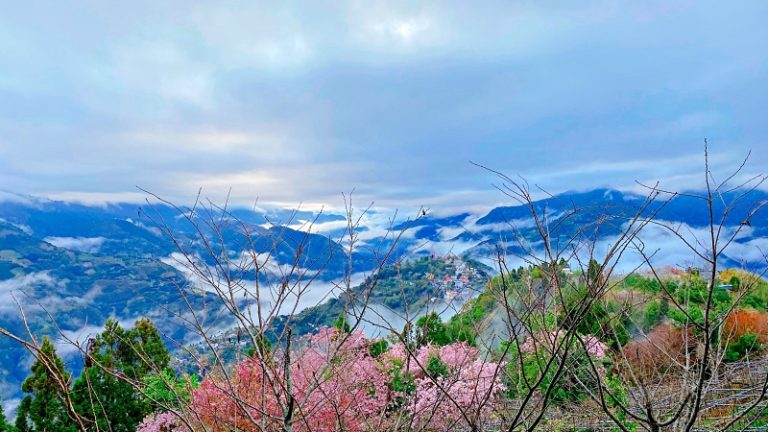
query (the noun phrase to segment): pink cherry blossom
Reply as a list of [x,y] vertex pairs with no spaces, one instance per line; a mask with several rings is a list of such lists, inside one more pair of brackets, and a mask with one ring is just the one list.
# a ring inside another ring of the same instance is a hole
[[588,334],[584,339],[584,345],[586,346],[586,350],[588,354],[596,359],[600,360],[606,357],[607,346],[601,342],[595,337]]
[[138,427],[136,432],[190,432],[189,428],[180,421],[177,415],[169,412],[158,413],[152,414],[144,419]]
[[[238,363],[229,376],[209,375],[192,394],[191,410],[196,413],[208,429],[216,432],[234,430],[247,431],[280,429],[285,417],[285,409],[293,398],[292,428],[296,431],[362,431],[383,429],[403,415],[412,417],[413,421],[427,429],[444,429],[470,421],[479,424],[492,415],[492,407],[504,390],[499,371],[500,364],[480,360],[477,349],[462,342],[441,347],[429,345],[411,351],[401,344],[395,344],[387,352],[376,358],[371,356],[368,349],[371,342],[361,332],[341,333],[336,328],[322,328],[316,333],[296,342],[299,348],[292,352],[290,368],[291,392],[287,393],[287,383],[282,368],[283,353],[275,353],[273,362],[248,358]],[[426,370],[429,361],[434,355],[445,365],[445,376],[431,377]],[[405,389],[396,390],[392,383],[396,373],[413,383]]]

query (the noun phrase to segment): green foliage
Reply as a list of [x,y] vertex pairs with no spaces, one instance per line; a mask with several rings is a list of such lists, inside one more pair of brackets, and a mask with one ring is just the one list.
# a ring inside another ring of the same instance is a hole
[[692,277],[691,280],[686,282],[678,288],[675,294],[675,297],[680,304],[689,304],[687,303],[701,304],[705,303],[707,296],[707,283],[699,277]]
[[260,352],[265,358],[271,354],[272,350],[272,345],[270,341],[262,332],[255,336],[256,346],[249,346],[245,353],[250,357],[254,357],[256,354],[256,348],[258,348]]
[[[342,293],[338,298],[333,298],[322,304],[305,309],[289,318],[285,316],[277,317],[266,331],[269,338],[273,343],[289,324],[296,336],[312,333],[322,326],[334,327],[340,314],[345,314],[360,298],[367,298],[371,303],[384,305],[398,312],[405,312],[406,304],[411,311],[419,310],[431,299],[441,295],[440,281],[447,276],[454,276],[455,266],[442,259],[432,259],[427,256],[418,259],[404,261],[394,265],[388,265],[349,292]],[[470,260],[463,260],[477,271],[479,275],[469,280],[470,289],[480,289],[480,283],[484,283],[488,267],[481,263]],[[461,332],[465,340],[472,337],[465,332]]]
[[89,342],[87,365],[75,383],[72,390],[72,400],[78,413],[90,422],[89,430],[111,430],[115,432],[133,432],[141,420],[156,408],[130,383],[115,376],[121,376],[140,383],[148,374],[159,373],[168,367],[170,355],[162,340],[156,327],[147,319],[139,319],[133,328],[128,330],[122,328],[116,320],[110,319],[105,324],[105,331]]
[[624,278],[623,284],[625,288],[633,289],[639,291],[656,296],[661,290],[661,286],[656,279],[646,278],[637,274],[633,273]]
[[[693,305],[689,305],[686,309],[688,316],[680,310],[676,308],[671,308],[668,312],[668,316],[676,323],[684,326],[692,324],[691,320],[696,323],[702,324],[704,319],[703,312],[698,306]],[[691,319],[688,318],[689,315]]]
[[633,432],[637,430],[638,424],[628,419],[626,412],[622,407],[628,406],[628,390],[621,377],[614,371],[605,375],[605,385],[608,390],[607,395],[607,405],[615,410],[616,419],[629,431]]
[[[578,342],[572,341],[571,353],[567,360],[568,364],[564,367],[558,377],[558,365],[556,361],[550,363],[551,355],[543,348],[536,352],[522,352],[523,360],[522,368],[518,359],[514,358],[507,363],[506,383],[508,395],[512,398],[516,398],[528,392],[530,387],[538,383],[536,387],[540,392],[551,391],[551,402],[557,405],[562,405],[580,401],[588,397],[590,391],[595,391],[598,385],[596,381],[589,362],[588,355]],[[508,351],[513,356],[517,356],[519,348],[513,342]]]
[[[438,278],[448,275],[451,268],[443,259],[432,259],[428,257],[423,257],[414,260],[404,261],[395,266],[388,266],[381,270],[377,275],[376,289],[370,294],[370,300],[375,303],[380,303],[398,311],[404,310],[406,305],[412,310],[417,310],[431,298],[438,294],[439,288],[428,281],[428,275],[431,274]],[[372,281],[366,281],[361,287],[371,286]]]
[[735,276],[732,277],[730,283],[734,286],[734,291],[738,291],[740,289],[746,289],[747,291],[742,300],[742,306],[751,307],[762,312],[768,311],[768,283],[763,279],[756,276],[749,278],[752,280],[748,283],[745,283]]
[[27,394],[20,405],[17,415],[17,428],[20,432],[33,431],[50,431],[73,432],[77,430],[75,423],[70,417],[65,404],[64,392],[69,390],[61,386],[69,382],[70,376],[66,370],[60,357],[56,354],[53,343],[48,337],[44,337],[35,361],[31,368],[31,375],[26,378],[22,385],[22,390]]
[[592,259],[588,262],[587,276],[587,280],[596,285],[598,285],[603,277],[602,272],[602,267],[596,260]]
[[[626,327],[627,323],[617,318],[615,313],[611,313],[611,310],[616,309],[616,305],[602,300],[592,301],[591,306],[582,319],[575,324],[579,333],[593,335],[616,350],[630,341],[630,336]],[[592,295],[583,286],[570,294],[566,301],[566,307],[556,319],[562,328],[568,328],[573,322],[575,316],[582,304]]]
[[368,348],[369,350],[369,354],[374,358],[378,357],[387,351],[389,347],[389,345],[386,339],[380,339],[371,343]]
[[721,288],[715,288],[713,292],[712,301],[713,299],[713,305],[716,311],[721,314],[727,313],[727,311],[732,307],[733,300],[728,290]]
[[439,346],[444,346],[452,342],[447,330],[440,317],[435,311],[419,318],[416,324],[417,329],[416,342],[418,346],[433,344]]
[[334,324],[334,327],[339,330],[340,333],[349,333],[351,328],[346,318],[346,314],[344,313],[340,313]]
[[736,276],[732,276],[729,281],[729,284],[732,285],[734,291],[738,291],[740,287],[740,279]]
[[430,354],[428,357],[426,369],[429,375],[436,379],[439,377],[446,377],[448,374],[448,370],[447,366],[438,356],[434,354]]
[[461,312],[451,317],[447,325],[447,329],[448,337],[451,342],[465,342],[470,345],[477,346],[476,337],[476,326],[494,309],[496,302],[494,295],[493,290],[501,288],[501,279],[497,275],[486,287],[486,289],[479,296],[465,304]]
[[742,302],[739,306],[743,308],[752,308],[762,312],[768,311],[768,281],[761,275],[752,273],[738,269],[732,268],[721,271],[718,276],[720,284],[731,284],[733,293],[738,293],[742,296]]
[[761,311],[766,311],[767,307],[765,300],[751,293],[747,293],[742,299],[741,306],[751,308]]
[[540,268],[536,267],[534,267],[530,272],[530,278],[533,279],[541,279],[544,277],[544,273]]
[[660,322],[662,316],[661,309],[661,302],[657,299],[649,302],[646,308],[644,316],[643,329],[647,332]]
[[406,401],[408,396],[412,394],[416,389],[416,385],[413,374],[409,372],[404,372],[404,365],[399,360],[395,360],[389,372],[392,376],[392,380],[390,384],[391,389],[395,393],[405,395],[395,397],[388,408],[389,411],[398,411]]
[[744,358],[749,354],[756,353],[762,348],[762,344],[758,341],[758,336],[750,332],[746,332],[737,340],[728,344],[724,357],[724,361],[729,362],[733,362],[738,361]]
[[199,377],[196,375],[188,375],[178,376],[170,369],[166,368],[162,372],[149,374],[143,378],[144,390],[144,395],[147,403],[168,407],[181,408],[189,403],[191,390],[199,387]]
[[32,431],[31,421],[29,417],[29,413],[31,410],[31,404],[34,399],[30,396],[25,396],[22,400],[17,410],[17,416],[15,422],[16,432],[27,432]]

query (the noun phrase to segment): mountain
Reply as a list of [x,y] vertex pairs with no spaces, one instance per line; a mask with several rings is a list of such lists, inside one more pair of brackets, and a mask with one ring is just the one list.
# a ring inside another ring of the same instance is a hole
[[[60,332],[83,344],[111,316],[127,324],[143,315],[152,318],[166,337],[182,343],[192,337],[181,318],[188,315],[190,309],[203,310],[203,301],[214,317],[219,305],[195,291],[172,256],[181,247],[192,256],[199,257],[204,264],[213,265],[213,256],[224,251],[240,251],[247,245],[257,252],[272,252],[276,264],[293,265],[298,247],[305,249],[298,265],[311,271],[322,271],[326,279],[345,274],[346,254],[336,242],[323,235],[303,232],[274,222],[296,223],[300,220],[313,220],[317,223],[338,221],[341,216],[279,209],[267,212],[238,209],[226,217],[216,218],[222,231],[215,233],[207,223],[204,209],[193,219],[211,242],[210,252],[200,240],[196,227],[183,217],[179,210],[166,205],[139,206],[132,204],[115,204],[94,206],[13,195],[0,203],[0,327],[17,334],[27,335],[18,307],[23,308],[31,330],[37,336],[47,334],[59,339]],[[29,353],[18,344],[5,337],[0,339],[0,394],[11,400],[18,395],[20,383],[29,371]],[[73,370],[79,370],[79,361],[74,348],[59,340],[59,345]],[[167,229],[174,233],[174,240],[163,232]],[[249,238],[242,233],[244,225],[250,233]]]
[[[520,204],[511,206],[497,207],[478,218],[462,215],[456,218],[425,218],[413,224],[417,230],[416,238],[425,238],[453,248],[464,256],[485,260],[494,255],[499,248],[510,255],[524,255],[533,250],[541,239],[528,206]],[[647,197],[639,194],[607,189],[597,189],[583,192],[568,192],[536,201],[533,206],[540,218],[546,221],[552,243],[555,247],[567,244],[568,240],[586,227],[591,227],[583,233],[586,240],[606,243],[621,232],[627,221],[638,213]],[[726,264],[755,269],[766,262],[758,251],[758,247],[768,245],[768,209],[762,208],[752,216],[750,210],[764,205],[768,200],[768,193],[760,190],[747,191],[734,190],[713,198],[713,217],[716,223],[725,222],[723,236],[740,228],[739,236],[724,253]],[[642,216],[653,215],[655,220],[680,229],[681,234],[695,245],[694,237],[705,238],[709,219],[706,202],[689,194],[680,194],[671,199],[662,194],[644,208]],[[656,224],[646,227],[640,237],[650,248],[663,244],[668,251],[665,264],[680,264],[692,254],[680,248],[681,244],[670,245],[673,235]],[[430,233],[421,237],[421,232]]]
[[[263,254],[270,252],[276,267],[298,266],[327,286],[348,274],[367,276],[385,256],[391,264],[403,261],[399,274],[387,266],[374,294],[376,305],[401,313],[406,306],[419,309],[431,299],[446,294],[423,280],[427,272],[443,278],[453,270],[445,266],[422,272],[419,266],[439,266],[434,258],[457,254],[462,261],[494,266],[493,258],[499,249],[512,256],[538,248],[538,234],[528,206],[516,205],[495,208],[480,216],[465,212],[440,217],[430,213],[414,219],[394,221],[394,231],[406,230],[394,248],[388,215],[371,211],[363,217],[351,258],[343,240],[346,216],[338,213],[283,209],[234,208],[224,212],[220,210],[177,208],[161,203],[151,205],[115,204],[92,206],[2,192],[0,196],[0,327],[24,333],[16,302],[23,306],[35,335],[64,333],[82,341],[99,328],[109,316],[128,323],[143,315],[153,318],[167,337],[187,342],[191,336],[179,318],[192,307],[201,306],[204,299],[173,258],[180,248],[206,265],[214,266],[216,257],[238,258],[245,248]],[[614,216],[589,234],[597,246],[608,244],[645,200],[639,194],[607,189],[569,192],[535,201],[535,209],[549,221],[553,244],[564,244],[570,236],[602,215]],[[768,201],[768,193],[756,190],[745,194],[740,204],[725,214],[726,231],[743,230],[724,255],[724,265],[757,268],[766,261],[761,251],[768,245],[768,221],[765,210],[748,218],[748,209]],[[669,202],[657,201],[645,210],[656,213],[657,219],[681,226],[683,235],[704,235],[709,216],[703,201],[682,194]],[[0,394],[13,399],[29,365],[29,354],[8,339],[0,339]],[[659,226],[649,226],[641,236],[648,248],[662,247],[654,262],[681,266],[691,261],[691,253]],[[306,328],[335,319],[341,298],[330,300],[323,309],[313,309],[298,317]],[[725,204],[744,192],[736,189],[715,200],[714,214],[717,219],[724,215]],[[238,275],[253,280],[256,274],[245,272]],[[418,269],[403,278],[403,269]],[[408,287],[405,302],[399,294]],[[415,259],[415,267],[402,258]],[[68,356],[69,362],[77,362],[77,356]],[[568,213],[579,208],[577,217]],[[216,303],[205,306],[215,310]]]

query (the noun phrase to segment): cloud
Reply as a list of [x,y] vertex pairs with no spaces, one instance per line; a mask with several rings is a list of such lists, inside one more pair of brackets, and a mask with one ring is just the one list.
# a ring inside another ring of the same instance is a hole
[[[709,249],[709,230],[705,227],[698,228],[679,223],[670,223],[666,221],[658,220],[659,224],[651,224],[644,227],[638,236],[639,241],[635,244],[643,247],[644,253],[649,256],[652,264],[658,267],[670,265],[685,268],[692,266],[706,268],[707,264],[691,249],[691,245],[697,252],[706,256],[710,254]],[[723,255],[739,264],[766,264],[765,254],[768,250],[768,239],[762,238],[756,238],[744,241],[751,236],[750,229],[737,232],[738,226],[726,227],[721,232],[720,248],[725,247],[728,239],[735,235],[736,241],[730,243],[723,251]],[[647,268],[644,258],[634,247],[630,247],[623,256],[617,270],[625,272],[631,271],[637,268]],[[616,242],[618,238],[608,238],[599,241],[596,247],[596,255],[604,254]],[[678,234],[673,233],[669,228],[674,229]],[[582,261],[586,258],[582,255]]]
[[16,410],[22,399],[16,397],[18,394],[18,383],[0,382],[0,406],[2,406],[6,418],[14,418]]
[[107,239],[103,237],[56,237],[50,236],[45,238],[42,240],[57,247],[77,251],[89,253],[94,253],[98,252],[101,246]]
[[148,197],[147,194],[140,192],[94,192],[72,191],[61,191],[41,194],[51,200],[79,203],[91,206],[98,206],[105,207],[110,204],[119,203],[144,203]]
[[0,281],[0,315],[18,316],[20,304],[24,311],[28,315],[43,313],[37,317],[45,320],[48,313],[54,314],[59,311],[69,311],[75,309],[81,309],[91,304],[101,292],[100,284],[95,284],[84,292],[79,292],[75,295],[67,292],[67,280],[57,278],[51,275],[49,271],[40,271]]
[[[363,282],[369,274],[365,272],[352,273],[348,279],[342,278],[327,280],[317,277],[317,273],[303,268],[295,268],[290,264],[278,264],[275,257],[269,257],[265,254],[258,254],[259,266],[267,281],[258,284],[260,302],[265,311],[278,307],[277,303],[280,299],[279,314],[286,314],[293,311],[297,313],[308,307],[315,306],[338,295],[349,286],[354,287]],[[160,260],[182,272],[195,288],[218,296],[217,288],[207,281],[211,279],[218,284],[218,289],[227,290],[227,281],[212,267],[206,267],[200,257],[190,257],[194,262],[197,270],[188,262],[186,257],[178,252]],[[243,279],[231,281],[235,296],[249,300],[254,316],[257,312],[255,303],[257,286],[255,280]],[[245,268],[252,260],[251,256],[243,252],[240,256],[232,259],[231,263],[237,263],[238,268]],[[287,294],[279,282],[284,279],[284,275],[291,275],[293,278],[288,286]],[[205,272],[204,278],[199,272]]]
[[[100,325],[85,325],[77,329],[71,330],[61,330],[60,334],[54,341],[56,351],[60,356],[66,360],[70,359],[78,355],[83,353],[87,346],[88,340],[104,331],[104,324]],[[122,328],[131,328],[139,318],[135,317],[131,318],[118,319],[118,323]]]
[[0,218],[0,223],[6,223],[17,228],[23,232],[29,235],[33,235],[33,229],[27,225],[10,222],[3,218]]
[[150,226],[140,221],[135,220],[131,218],[126,218],[126,222],[133,224],[135,226],[146,230],[158,237],[162,237],[163,233],[161,229],[155,226]]
[[747,264],[746,263],[768,265],[768,238],[761,237],[763,238],[756,238],[743,242],[734,242],[729,245],[724,254],[736,262]]
[[751,171],[764,171],[768,165],[765,93],[768,56],[760,43],[768,34],[760,18],[766,14],[766,5],[752,3],[731,7],[716,2],[686,3],[671,7],[662,2],[627,4],[598,0],[581,3],[516,3],[493,1],[479,5],[456,2],[340,2],[300,6],[278,2],[243,4],[232,10],[214,2],[140,2],[120,7],[97,5],[87,10],[52,4],[40,11],[21,3],[5,8],[0,21],[0,92],[5,108],[0,108],[0,179],[7,190],[77,199],[134,199],[137,185],[179,202],[192,199],[199,187],[220,198],[232,188],[237,202],[337,204],[340,192],[356,188],[359,198],[389,207],[416,208],[425,204],[437,212],[493,206],[505,198],[491,188],[492,176],[467,162],[479,162],[513,175],[523,174],[553,192],[605,185],[627,188],[637,179],[671,178],[676,185],[695,181],[701,170],[702,137],[710,137],[713,158],[725,167],[753,148]]
[[64,284],[57,280],[47,272],[36,272],[4,280],[0,280],[0,314],[17,311],[18,308],[17,301],[26,308],[31,305],[27,305],[25,290],[27,288],[38,285],[50,287],[59,288]]
[[[392,334],[392,332],[401,332],[406,322],[406,316],[402,313],[396,312],[385,306],[374,303],[369,303],[363,313],[359,306],[353,306],[351,310],[347,313],[347,321],[354,324],[359,318],[360,322],[359,328],[370,338],[378,338],[385,337]],[[431,302],[418,310],[411,310],[408,317],[411,322],[416,322],[418,318],[432,312],[438,313],[442,320],[447,322],[450,318],[459,312],[466,301],[462,299],[455,299],[447,303],[443,299]]]
[[23,195],[21,194],[3,190],[0,190],[0,203],[15,203],[32,206],[36,205],[37,203],[34,197]]

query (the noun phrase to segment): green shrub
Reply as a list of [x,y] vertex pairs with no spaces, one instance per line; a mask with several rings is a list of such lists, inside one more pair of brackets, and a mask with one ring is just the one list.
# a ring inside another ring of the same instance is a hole
[[660,322],[661,318],[661,305],[659,300],[651,300],[646,308],[644,316],[643,329],[647,332]]
[[384,339],[380,339],[371,343],[368,348],[369,350],[369,354],[374,358],[379,356],[387,351],[389,347],[388,341]]
[[160,374],[154,373],[146,376],[143,380],[145,397],[150,404],[157,404],[160,406],[171,406],[179,408],[189,403],[190,399],[190,391],[199,386],[199,379],[197,375],[186,375],[178,378],[171,369],[164,369]]
[[755,353],[761,350],[762,346],[758,338],[754,333],[746,332],[738,339],[727,346],[725,355],[724,356],[724,361],[729,362],[733,362],[741,360],[749,354]]

